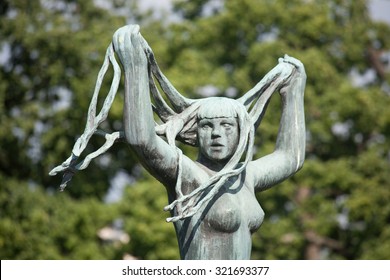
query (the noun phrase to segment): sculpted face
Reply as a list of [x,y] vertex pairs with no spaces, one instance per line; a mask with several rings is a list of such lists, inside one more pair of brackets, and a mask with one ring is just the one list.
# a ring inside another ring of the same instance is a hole
[[235,151],[237,147],[239,140],[239,128],[237,118],[233,117],[216,117],[212,118],[204,118],[198,120],[198,140],[200,152],[201,155],[209,160],[222,163],[227,161],[231,158]]

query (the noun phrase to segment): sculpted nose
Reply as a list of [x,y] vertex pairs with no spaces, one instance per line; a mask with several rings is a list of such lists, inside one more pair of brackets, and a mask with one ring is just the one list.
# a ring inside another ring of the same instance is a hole
[[221,136],[221,131],[220,127],[214,127],[211,134],[212,138],[216,138]]

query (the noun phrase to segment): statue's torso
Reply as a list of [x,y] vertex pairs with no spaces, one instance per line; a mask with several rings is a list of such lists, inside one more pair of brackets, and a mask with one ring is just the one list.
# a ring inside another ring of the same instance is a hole
[[[184,259],[249,259],[251,251],[251,234],[259,228],[264,218],[264,212],[257,201],[252,187],[248,185],[246,178],[245,171],[240,175],[229,179],[221,189],[219,193],[207,204],[202,207],[194,216],[175,223],[176,230],[178,237],[181,256]],[[192,169],[192,176],[194,176],[190,183],[183,181],[186,186],[186,193],[199,186],[204,181],[205,174],[196,169]]]

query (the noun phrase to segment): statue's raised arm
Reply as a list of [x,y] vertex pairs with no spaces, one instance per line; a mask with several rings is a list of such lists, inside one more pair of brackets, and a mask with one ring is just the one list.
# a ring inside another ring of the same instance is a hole
[[291,76],[280,85],[280,94],[282,101],[282,112],[275,150],[272,154],[253,161],[248,166],[248,170],[251,170],[250,174],[253,174],[253,184],[256,191],[262,191],[284,180],[298,171],[302,167],[305,156],[305,135],[304,102],[304,93],[306,81],[306,74],[303,64],[298,60],[292,57],[286,56],[278,60],[282,66],[286,66],[289,64],[294,66],[294,70]]
[[137,154],[144,167],[166,185],[170,185],[176,181],[177,165],[177,152],[156,134],[155,126],[155,122],[153,117],[152,104],[150,96],[148,59],[144,47],[144,40],[139,31],[139,26],[135,25],[131,25],[123,27],[116,32],[113,37],[113,41],[114,49],[124,69],[125,92],[124,105],[124,130],[126,140]]

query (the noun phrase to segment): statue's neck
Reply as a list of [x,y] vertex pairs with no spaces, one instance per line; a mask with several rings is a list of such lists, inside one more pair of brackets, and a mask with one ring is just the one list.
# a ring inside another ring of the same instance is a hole
[[214,161],[209,159],[200,153],[198,157],[197,162],[209,170],[211,175],[220,171],[224,168],[228,161],[229,160],[223,161]]

